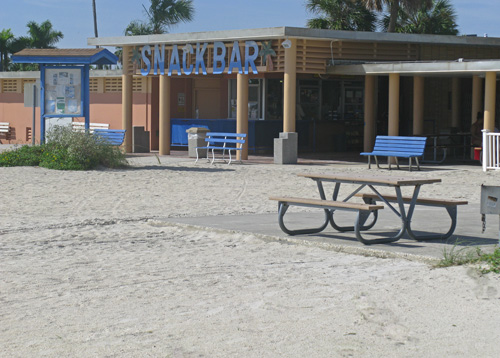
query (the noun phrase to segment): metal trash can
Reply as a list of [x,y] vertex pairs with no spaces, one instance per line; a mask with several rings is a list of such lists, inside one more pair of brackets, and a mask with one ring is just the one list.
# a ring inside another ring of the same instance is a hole
[[[480,211],[482,223],[482,232],[484,233],[486,226],[486,215],[488,214],[499,215],[500,220],[500,186],[491,186],[481,185],[481,192]],[[499,246],[500,244],[500,229],[499,231]]]
[[[207,145],[205,140],[206,136],[206,133],[210,131],[208,128],[200,127],[192,127],[188,129],[187,128],[186,132],[188,136],[188,156],[192,158],[197,158],[196,147],[202,147]],[[206,149],[199,149],[198,152],[199,157],[206,157],[207,153]]]

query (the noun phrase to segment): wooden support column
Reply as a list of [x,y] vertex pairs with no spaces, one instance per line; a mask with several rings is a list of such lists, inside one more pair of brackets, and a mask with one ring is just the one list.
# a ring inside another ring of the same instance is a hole
[[285,57],[284,80],[284,107],[283,112],[284,116],[283,120],[284,120],[283,132],[296,132],[296,57],[297,43],[296,39],[290,39],[292,45],[288,48],[285,48]]
[[248,158],[248,103],[249,81],[249,75],[241,74],[237,73],[237,104],[236,133],[243,133],[247,134],[247,137],[243,146],[242,150],[237,152],[237,160],[247,160]]
[[133,89],[132,85],[133,81],[132,68],[131,55],[130,57],[131,48],[126,46],[127,47],[123,47],[123,63],[122,86],[122,129],[126,130],[123,147],[126,153],[132,153],[132,125],[133,117],[132,119],[133,97]]
[[170,112],[170,106],[171,78],[165,74],[166,75],[160,75],[159,84],[159,155],[169,155],[170,153],[171,134],[170,127],[171,129]]
[[424,77],[420,76],[414,76],[413,97],[413,135],[420,135],[424,134]]
[[472,79],[472,101],[471,120],[471,124],[475,122],[477,118],[477,113],[482,111],[483,106],[482,99],[482,79],[478,76],[473,76]]
[[456,77],[452,77],[452,121],[451,126],[454,128],[460,128],[460,78]]
[[484,128],[494,132],[495,126],[495,109],[496,87],[496,72],[487,72],[485,80],[485,102],[484,109],[485,107],[484,116]]
[[388,127],[388,134],[391,136],[399,136],[399,104],[400,82],[400,73],[390,73],[389,76],[389,96]]
[[375,88],[376,76],[372,75],[366,75],[365,78],[364,108],[364,151],[369,152],[373,150],[374,143],[375,137]]

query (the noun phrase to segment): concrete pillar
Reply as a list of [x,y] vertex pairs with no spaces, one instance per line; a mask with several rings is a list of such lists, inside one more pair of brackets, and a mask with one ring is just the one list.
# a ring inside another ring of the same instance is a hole
[[484,109],[485,107],[484,116],[484,128],[494,132],[495,126],[495,109],[496,87],[496,72],[487,72],[485,80],[485,102]]
[[124,148],[127,153],[132,153],[132,108],[133,100],[132,83],[133,79],[132,75],[122,75],[122,128],[126,130],[125,138],[124,143]]
[[478,76],[473,76],[472,79],[472,102],[471,119],[471,123],[474,123],[476,121],[478,112],[482,111],[483,106],[482,99],[482,79]]
[[248,108],[249,77],[248,75],[237,73],[237,104],[236,133],[243,133],[247,134],[247,137],[242,150],[237,152],[237,160],[248,160]]
[[460,78],[456,77],[452,77],[452,119],[451,126],[454,128],[460,128]]
[[297,43],[296,39],[290,39],[292,45],[288,48],[285,48],[285,56],[284,79],[284,111],[283,109],[284,117],[284,123],[283,132],[295,132],[296,128],[296,57]]
[[364,151],[368,152],[372,151],[374,145],[375,135],[375,88],[376,76],[370,75],[366,75],[365,78],[364,110]]
[[159,84],[159,155],[169,155],[170,153],[171,134],[170,111],[170,106],[171,78],[166,75],[160,75]]
[[424,134],[424,77],[420,76],[414,76],[413,97],[413,135],[420,135]]
[[123,63],[122,86],[122,129],[126,130],[123,147],[126,153],[132,153],[132,118],[133,96],[133,89],[132,84],[133,80],[132,71],[131,55],[130,57],[131,47],[123,47]]
[[389,90],[388,129],[388,134],[391,136],[399,136],[399,104],[400,82],[400,75],[397,73],[390,73],[389,76]]

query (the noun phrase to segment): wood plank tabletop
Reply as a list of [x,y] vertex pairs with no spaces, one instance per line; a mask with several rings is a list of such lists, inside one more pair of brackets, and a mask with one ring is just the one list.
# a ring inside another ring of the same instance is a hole
[[300,173],[296,175],[315,180],[338,182],[342,183],[365,184],[399,186],[407,186],[429,184],[441,182],[441,179],[435,178],[400,177],[381,176],[369,174],[356,174],[334,173],[325,174],[319,173]]

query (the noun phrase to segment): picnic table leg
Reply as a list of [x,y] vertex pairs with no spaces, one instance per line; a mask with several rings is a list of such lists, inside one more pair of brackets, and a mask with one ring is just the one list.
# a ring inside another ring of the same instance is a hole
[[372,212],[368,211],[362,211],[360,210],[356,219],[355,226],[354,225],[356,238],[362,243],[366,245],[374,244],[387,243],[391,243],[399,240],[402,235],[404,231],[402,233],[401,231],[395,236],[387,238],[369,239],[364,238],[361,234],[361,231],[364,230],[364,223]]
[[408,234],[411,239],[419,241],[428,240],[444,240],[449,238],[453,233],[456,227],[457,221],[457,208],[454,204],[454,206],[445,206],[445,210],[446,209],[451,220],[451,224],[449,230],[444,234],[417,235],[412,231],[411,226],[411,215],[409,218],[407,229]]
[[[337,225],[334,219],[334,214],[335,210],[329,210],[330,212],[329,218],[330,224],[334,229],[340,232],[354,231],[356,227],[352,226],[341,226]],[[368,230],[374,226],[378,218],[378,212],[374,210],[373,214],[373,218],[372,222],[368,225],[363,225],[366,220],[366,217],[363,221],[362,225],[360,229],[363,230]],[[332,201],[337,201],[341,183],[336,183],[332,197]],[[326,201],[326,198],[322,184],[321,180],[317,180],[317,183],[320,194],[321,199]],[[342,201],[346,202],[358,192],[363,189],[366,185],[362,185]]]
[[284,217],[288,209],[289,205],[279,201],[278,208],[279,220],[279,225],[283,232],[289,235],[298,235],[307,234],[318,233],[324,230],[327,226],[329,222],[330,212],[328,209],[324,209],[325,216],[325,220],[321,226],[316,228],[303,229],[293,230],[287,228],[284,222]]

